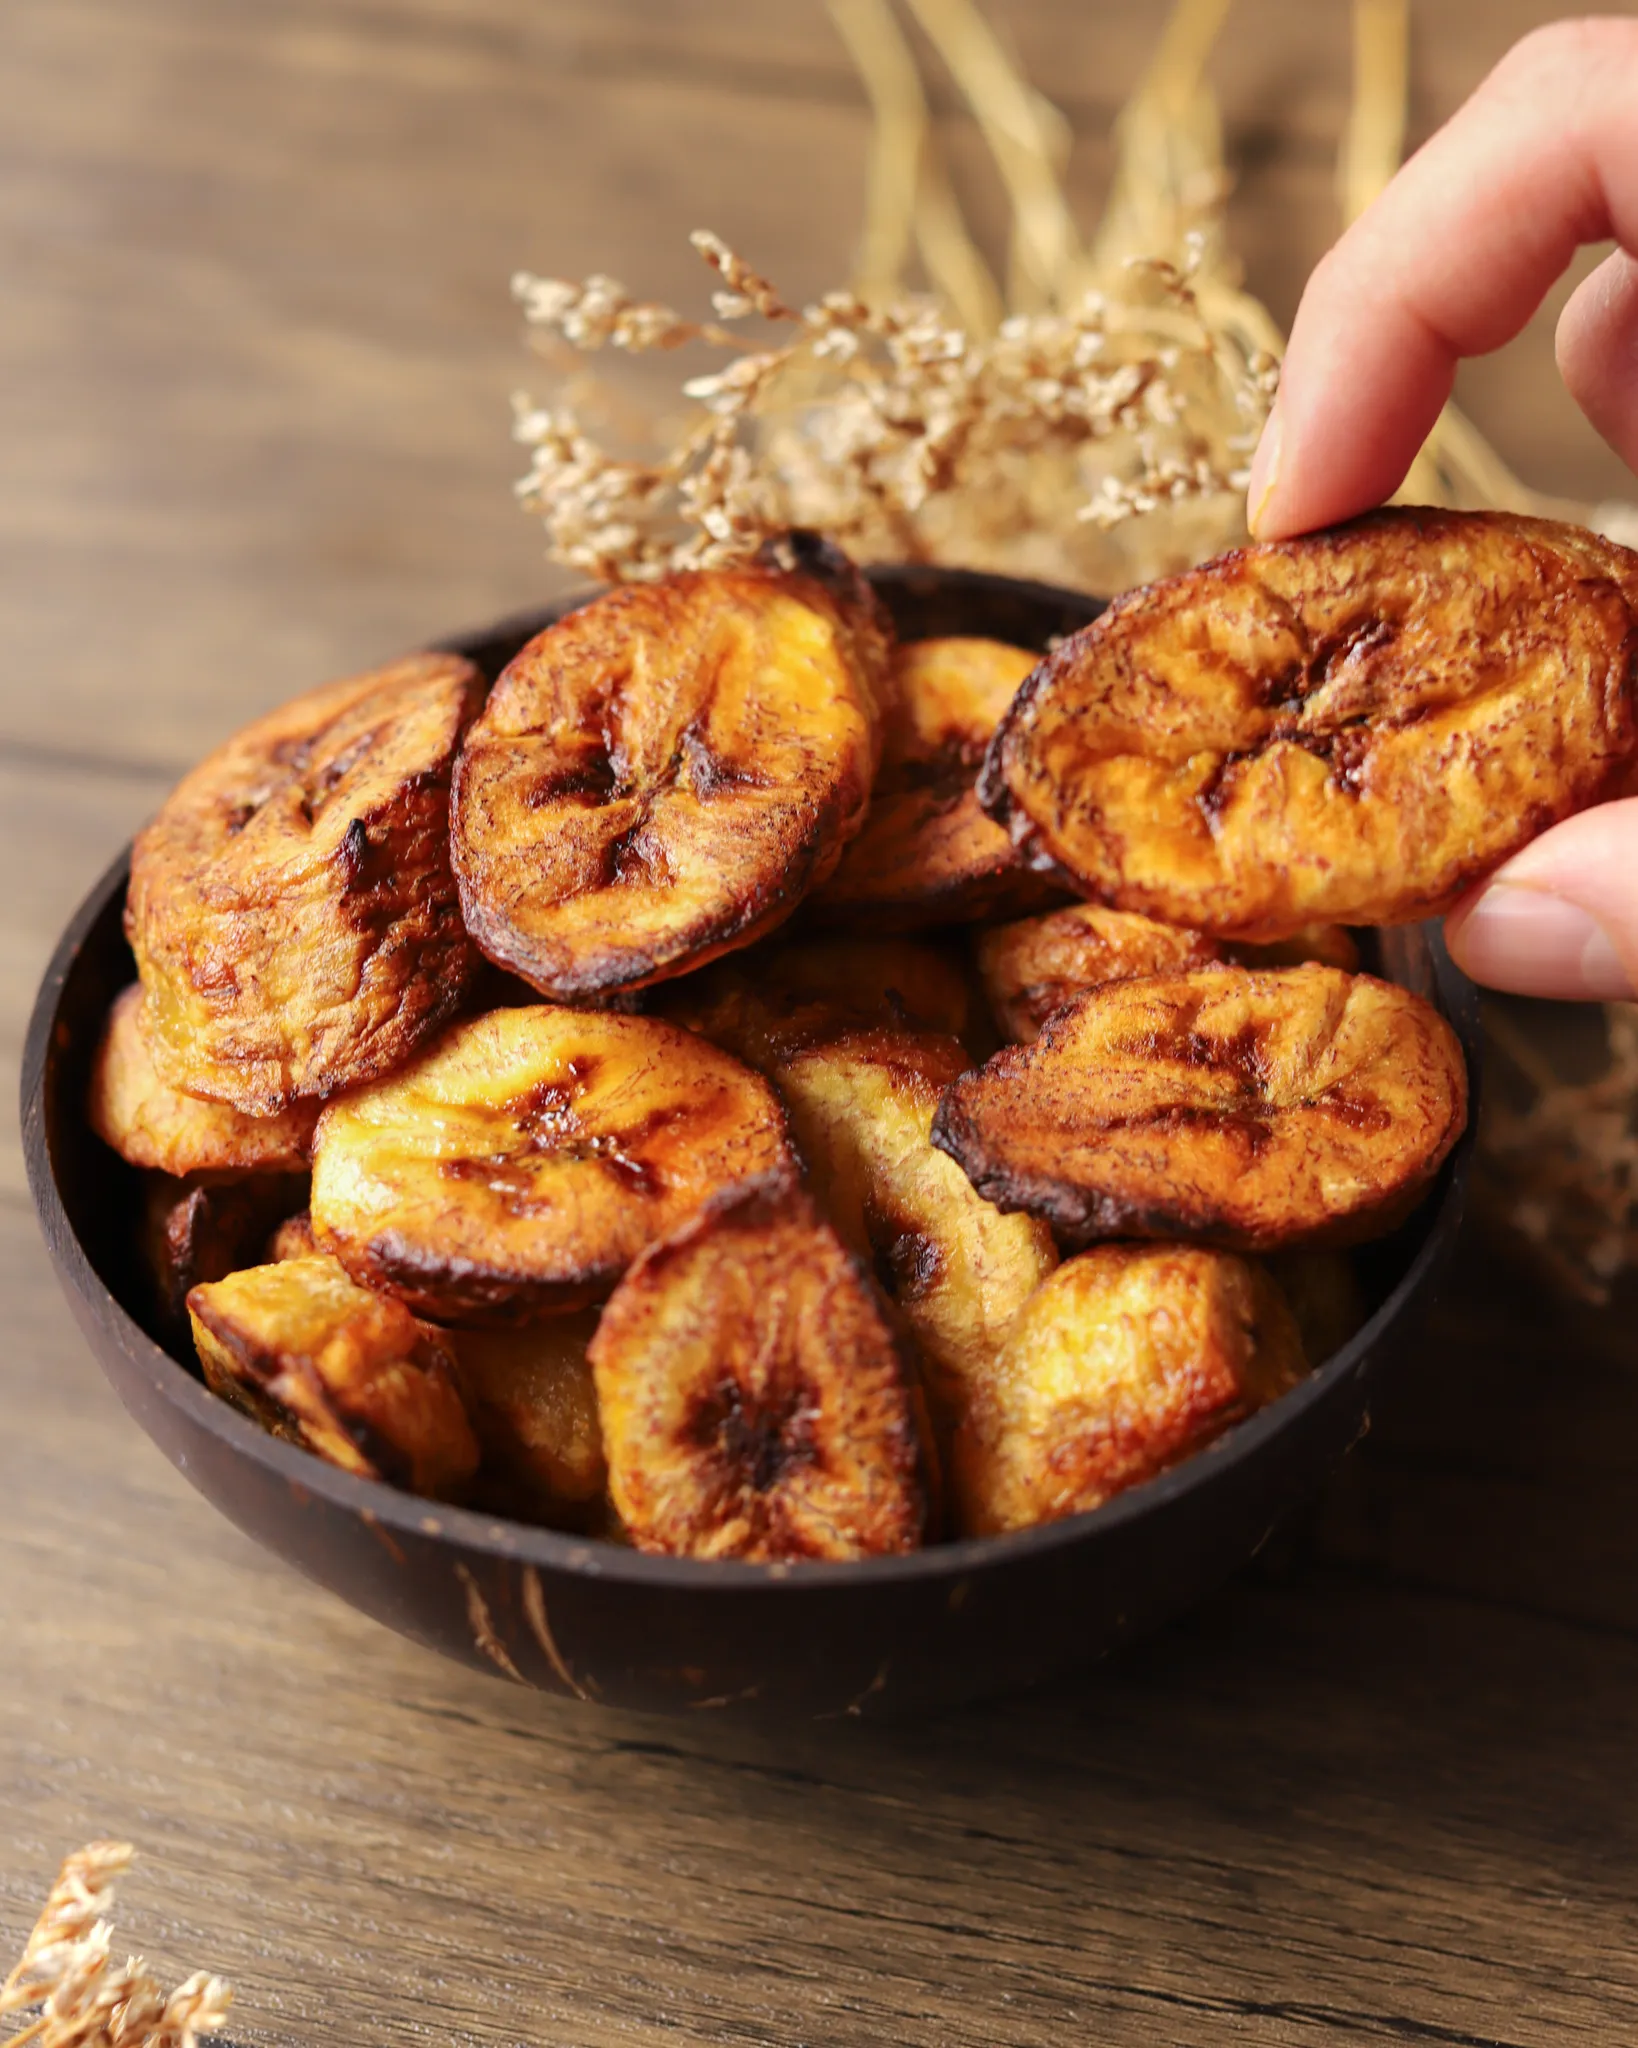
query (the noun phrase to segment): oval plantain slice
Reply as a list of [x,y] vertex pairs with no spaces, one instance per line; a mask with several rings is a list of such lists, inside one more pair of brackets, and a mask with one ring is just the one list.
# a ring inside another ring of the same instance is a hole
[[1227,958],[1248,965],[1295,965],[1311,959],[1350,970],[1358,966],[1358,949],[1344,928],[1334,925],[1311,925],[1277,945],[1231,947],[1201,934],[1137,915],[1083,903],[987,930],[976,939],[975,952],[982,983],[999,1028],[1010,1041],[1033,1042],[1047,1016],[1082,990],[1108,982],[1185,970]]
[[915,1549],[922,1540],[927,1513],[925,1458],[913,1372],[869,1278],[790,1175],[773,1175],[719,1196],[636,1262],[605,1308],[590,1348],[607,1451],[612,1501],[637,1548],[674,1554],[752,1560],[851,1559]]
[[359,1476],[380,1478],[414,1493],[443,1497],[461,1490],[478,1468],[478,1447],[461,1397],[455,1361],[445,1335],[417,1321],[401,1303],[356,1285],[334,1258],[316,1255],[248,1269],[194,1288],[187,1299],[196,1345],[209,1387],[272,1432]]
[[1638,556],[1549,521],[1408,509],[1378,513],[1330,531],[1244,549],[1128,595],[1050,655],[1022,690],[995,737],[979,783],[982,800],[1032,862],[1065,873],[1088,898],[1221,936],[1272,942],[1317,919],[1378,926],[1433,916],[1549,825],[1618,791],[1635,757],[1633,682]]
[[466,923],[485,954],[547,995],[570,1001],[648,986],[749,942],[782,921],[826,874],[863,820],[877,758],[887,633],[869,588],[841,558],[815,557],[816,574],[762,568],[682,574],[618,590],[575,611],[539,635],[508,665],[466,742],[455,778],[452,844]]
[[1002,1213],[981,1197],[958,1165],[931,1144],[931,1125],[943,1093],[971,1064],[956,1039],[876,1028],[849,1032],[780,1060],[772,1075],[785,1102],[817,1201],[844,1239],[870,1266],[916,1338],[935,1420],[944,1438],[963,1413],[972,1387],[987,1374],[1023,1303],[1058,1262],[1051,1231],[1032,1216]]
[[1393,1227],[1416,1204],[1466,1123],[1467,1092],[1462,1050],[1448,1024],[1428,1003],[1393,984],[1313,965],[1272,971],[1223,966],[1094,988],[1053,1014],[1032,1046],[1007,1048],[947,1090],[933,1126],[933,1141],[959,1161],[981,1193],[1004,1209],[1026,1209],[1049,1220],[1062,1242],[1080,1245],[1108,1237],[1187,1238],[1236,1250],[1261,1251],[1298,1243],[1356,1243]]
[[143,990],[133,983],[113,1003],[94,1061],[88,1100],[88,1116],[95,1134],[132,1165],[179,1177],[200,1173],[300,1172],[306,1169],[319,1104],[302,1102],[272,1117],[249,1117],[227,1104],[186,1094],[167,1083],[157,1072],[145,1027]]
[[594,1382],[587,1351],[598,1320],[595,1309],[541,1319],[521,1329],[468,1329],[449,1333],[483,1458],[478,1481],[477,1501],[490,1510],[550,1525],[583,1527],[595,1520],[603,1500],[606,1470]]
[[959,958],[929,942],[836,936],[770,941],[670,985],[655,1000],[660,1014],[699,1033],[764,1071],[786,1052],[860,1024],[896,1024],[958,1036],[968,1030],[974,1005],[968,976]]
[[781,1165],[789,1157],[783,1112],[765,1080],[702,1038],[657,1019],[539,1005],[502,1010],[452,1026],[434,1048],[387,1080],[353,1091],[326,1106],[316,1134],[311,1209],[316,1238],[364,1284],[385,1287],[437,1321],[512,1321],[584,1305],[605,1295],[637,1254],[722,1186]]
[[842,922],[865,918],[877,929],[912,929],[1022,912],[1052,898],[1055,886],[1025,866],[1004,830],[985,815],[977,800],[976,775],[997,725],[1039,657],[999,641],[954,637],[909,643],[898,650],[878,776],[865,825],[811,904],[814,915]]
[[952,1480],[970,1534],[996,1534],[1090,1510],[1191,1456],[1235,1423],[1298,1384],[1307,1370],[1300,1337],[1279,1290],[1260,1267],[1226,1253],[1181,1246],[1108,1245],[1065,1262],[1026,1304],[1002,1353],[974,1400],[954,1443]]
[[134,845],[126,924],[147,998],[145,1020],[156,1066],[171,1085],[264,1117],[388,1071],[431,1035],[458,1006],[477,959],[463,929],[449,857],[449,781],[456,746],[481,700],[482,680],[473,665],[451,654],[423,654],[301,696],[240,732],[184,778]]

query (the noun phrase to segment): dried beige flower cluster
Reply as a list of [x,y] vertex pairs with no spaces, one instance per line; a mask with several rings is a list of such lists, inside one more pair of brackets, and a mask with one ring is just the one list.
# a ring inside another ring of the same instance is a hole
[[748,559],[768,537],[796,526],[821,529],[860,559],[933,560],[1019,569],[1081,583],[1095,564],[1077,529],[1106,532],[1134,516],[1207,498],[1237,498],[1277,380],[1275,359],[1205,320],[1186,267],[1157,259],[1126,264],[1122,295],[1088,291],[1067,311],[1014,315],[991,338],[974,338],[924,297],[874,304],[845,289],[799,311],[717,237],[700,231],[693,244],[720,277],[713,323],[691,323],[668,307],[635,300],[607,276],[573,284],[521,274],[513,285],[531,324],[583,350],[649,351],[695,342],[735,346],[726,323],[756,317],[797,330],[782,346],[747,350],[683,388],[702,410],[675,447],[652,463],[615,459],[588,434],[570,406],[518,404],[516,435],[533,453],[519,493],[545,520],[552,553],[565,564],[614,582]]
[[1595,1305],[1609,1302],[1616,1278],[1638,1263],[1638,1009],[1626,1004],[1606,1006],[1607,1066],[1594,1080],[1570,1085],[1501,1006],[1486,1006],[1486,1031],[1491,1051],[1502,1054],[1528,1091],[1522,1108],[1495,1086],[1488,1091],[1481,1133],[1479,1193],[1499,1219],[1522,1236],[1565,1290]]
[[220,1979],[199,1972],[167,1997],[138,1957],[115,1967],[110,1956],[113,1887],[130,1865],[134,1852],[129,1844],[97,1841],[67,1858],[18,1963],[0,1987],[0,2016],[38,2008],[37,2017],[5,2041],[4,2048],[35,2044],[40,2048],[187,2048],[222,2025],[231,2000],[231,1989]]

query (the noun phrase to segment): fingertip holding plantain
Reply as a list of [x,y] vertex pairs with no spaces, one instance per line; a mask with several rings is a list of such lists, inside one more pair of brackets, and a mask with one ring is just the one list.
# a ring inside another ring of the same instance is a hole
[[1447,943],[1455,963],[1476,982],[1505,992],[1565,1000],[1612,1001],[1632,999],[1638,991],[1638,892],[1631,879],[1638,862],[1638,798],[1599,806],[1565,822],[1518,853],[1452,913],[1446,924]]

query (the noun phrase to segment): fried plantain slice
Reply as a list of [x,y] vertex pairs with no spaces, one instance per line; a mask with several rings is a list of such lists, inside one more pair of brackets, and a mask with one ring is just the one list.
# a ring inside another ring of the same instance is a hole
[[1086,897],[1224,937],[1273,942],[1318,919],[1377,926],[1424,918],[1448,909],[1467,888],[1555,821],[1617,793],[1633,763],[1638,557],[1569,527],[1509,516],[1400,509],[1289,541],[1252,546],[1125,596],[1040,664],[998,730],[980,779],[981,800],[1033,863],[1064,872]]
[[850,922],[866,917],[875,929],[906,930],[1022,912],[1052,898],[1054,885],[1025,866],[1008,837],[979,807],[976,774],[998,723],[1038,656],[989,639],[953,637],[909,643],[898,650],[877,780],[863,829],[810,905],[815,916]]
[[307,1175],[259,1174],[233,1179],[206,1172],[179,1179],[155,1170],[142,1174],[142,1202],[137,1238],[138,1253],[156,1315],[167,1338],[186,1333],[188,1325],[187,1296],[196,1284],[218,1280],[256,1261],[270,1232],[288,1227],[283,1222],[306,1200]]
[[786,1052],[854,1026],[873,1023],[896,1024],[959,1036],[969,1029],[974,1005],[968,976],[958,958],[927,941],[869,939],[837,936],[782,939],[719,962],[666,988],[654,999],[658,1013],[699,1033],[764,1071]]
[[927,1513],[925,1458],[913,1371],[869,1278],[790,1175],[773,1175],[719,1196],[636,1262],[605,1308],[590,1348],[607,1451],[612,1500],[634,1544],[648,1551],[749,1560],[851,1559],[914,1549],[922,1540]]
[[463,1489],[478,1467],[479,1449],[462,1402],[454,1357],[444,1335],[417,1321],[401,1303],[356,1285],[333,1257],[315,1256],[252,1268],[192,1289],[187,1304],[207,1385],[267,1429],[356,1475],[384,1479],[413,1493],[444,1497]]
[[1381,1233],[1409,1214],[1465,1126],[1468,1088],[1461,1049],[1449,1025],[1428,1003],[1393,984],[1310,964],[1276,971],[1222,966],[1092,988],[1049,1018],[1033,1046],[1007,1048],[947,1090],[933,1125],[933,1141],[960,1162],[982,1194],[1004,1209],[1026,1209],[1049,1220],[1063,1243],[1080,1245],[1112,1236],[1182,1238],[1254,1252],[1297,1243],[1353,1243]]
[[318,1255],[320,1250],[313,1229],[310,1211],[305,1207],[281,1221],[267,1241],[263,1263],[273,1264],[292,1259]]
[[1048,1226],[1025,1214],[1004,1215],[981,1197],[958,1165],[931,1144],[931,1122],[944,1092],[971,1064],[954,1038],[877,1028],[849,1032],[786,1057],[773,1071],[820,1206],[851,1248],[870,1264],[882,1289],[897,1306],[916,1340],[934,1416],[943,1439],[963,1414],[971,1386],[985,1376],[1025,1300],[1058,1263]]
[[435,1047],[388,1080],[352,1091],[327,1106],[316,1133],[311,1209],[316,1237],[363,1283],[393,1290],[419,1312],[443,1321],[510,1321],[585,1305],[607,1293],[635,1256],[721,1186],[781,1165],[789,1157],[783,1112],[765,1080],[694,1033],[656,1019],[539,1005],[502,1010],[451,1026]]
[[804,572],[762,567],[682,574],[612,591],[545,629],[505,670],[465,744],[455,777],[453,846],[464,916],[487,957],[559,1000],[605,996],[660,981],[748,943],[782,921],[829,871],[863,820],[877,758],[888,640],[884,618],[864,580],[834,550],[809,554]]
[[1185,970],[1227,958],[1248,965],[1285,965],[1314,960],[1351,970],[1358,965],[1357,947],[1342,926],[1313,925],[1277,945],[1229,947],[1202,934],[1134,914],[1085,903],[1067,906],[1043,916],[998,926],[977,935],[975,955],[986,995],[1001,1031],[1012,1042],[1031,1043],[1048,1015],[1084,989],[1110,982]]
[[996,1534],[1087,1511],[1191,1456],[1235,1423],[1298,1384],[1307,1370],[1297,1326],[1272,1279],[1255,1265],[1222,1252],[1179,1246],[1108,1245],[1089,1250],[1063,1264],[1025,1306],[994,1369],[977,1393],[954,1446],[955,1484],[969,1534]]
[[273,1117],[249,1117],[228,1105],[183,1093],[163,1080],[157,1071],[143,1022],[144,998],[140,984],[132,984],[113,1003],[94,1059],[87,1112],[95,1134],[133,1165],[179,1178],[198,1173],[304,1172],[320,1105],[303,1102]]
[[480,1505],[518,1518],[558,1526],[584,1527],[597,1518],[603,1502],[606,1470],[594,1382],[587,1351],[598,1320],[596,1310],[541,1319],[521,1329],[465,1329],[451,1334],[469,1410],[483,1452],[477,1494]]
[[263,1118],[391,1070],[456,1009],[477,961],[462,925],[449,857],[449,781],[455,749],[482,696],[482,680],[473,665],[451,654],[423,654],[304,695],[246,728],[186,776],[135,842],[125,922],[147,998],[145,1021],[156,1067],[169,1084]]
[[1347,1254],[1321,1247],[1270,1254],[1265,1261],[1267,1270],[1280,1289],[1300,1332],[1305,1355],[1316,1367],[1342,1348],[1365,1323],[1368,1311],[1363,1289]]

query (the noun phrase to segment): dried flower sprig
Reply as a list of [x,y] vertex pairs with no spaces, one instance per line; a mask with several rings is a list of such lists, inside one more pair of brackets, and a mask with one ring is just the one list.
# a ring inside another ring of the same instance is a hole
[[[925,297],[875,304],[837,290],[799,311],[719,238],[698,232],[693,243],[724,282],[713,303],[721,320],[761,319],[795,328],[790,341],[737,354],[722,370],[693,378],[683,388],[702,412],[672,449],[651,463],[616,458],[596,442],[569,405],[518,404],[515,432],[532,454],[520,494],[543,518],[557,559],[611,581],[748,559],[769,536],[794,526],[819,527],[860,558],[991,560],[997,541],[1033,533],[1068,556],[1077,553],[1076,521],[1102,532],[1161,506],[1244,492],[1245,464],[1270,404],[1277,371],[1271,357],[1241,348],[1202,317],[1187,264],[1134,260],[1123,267],[1121,296],[1088,290],[1069,309],[1010,317],[991,338],[974,338]],[[721,346],[733,339],[719,324],[688,321],[668,307],[635,300],[604,276],[576,284],[522,275],[514,284],[529,323],[580,348],[669,349],[687,340]],[[968,540],[955,544],[952,507]]]
[[37,2017],[4,2041],[6,2048],[188,2048],[222,2026],[232,1998],[230,1987],[219,1978],[198,1972],[167,1996],[140,1958],[130,1957],[119,1967],[110,1963],[111,1913],[116,1880],[126,1872],[135,1853],[128,1843],[94,1842],[66,1859],[18,1963],[0,1986],[0,2016],[38,2008]]

